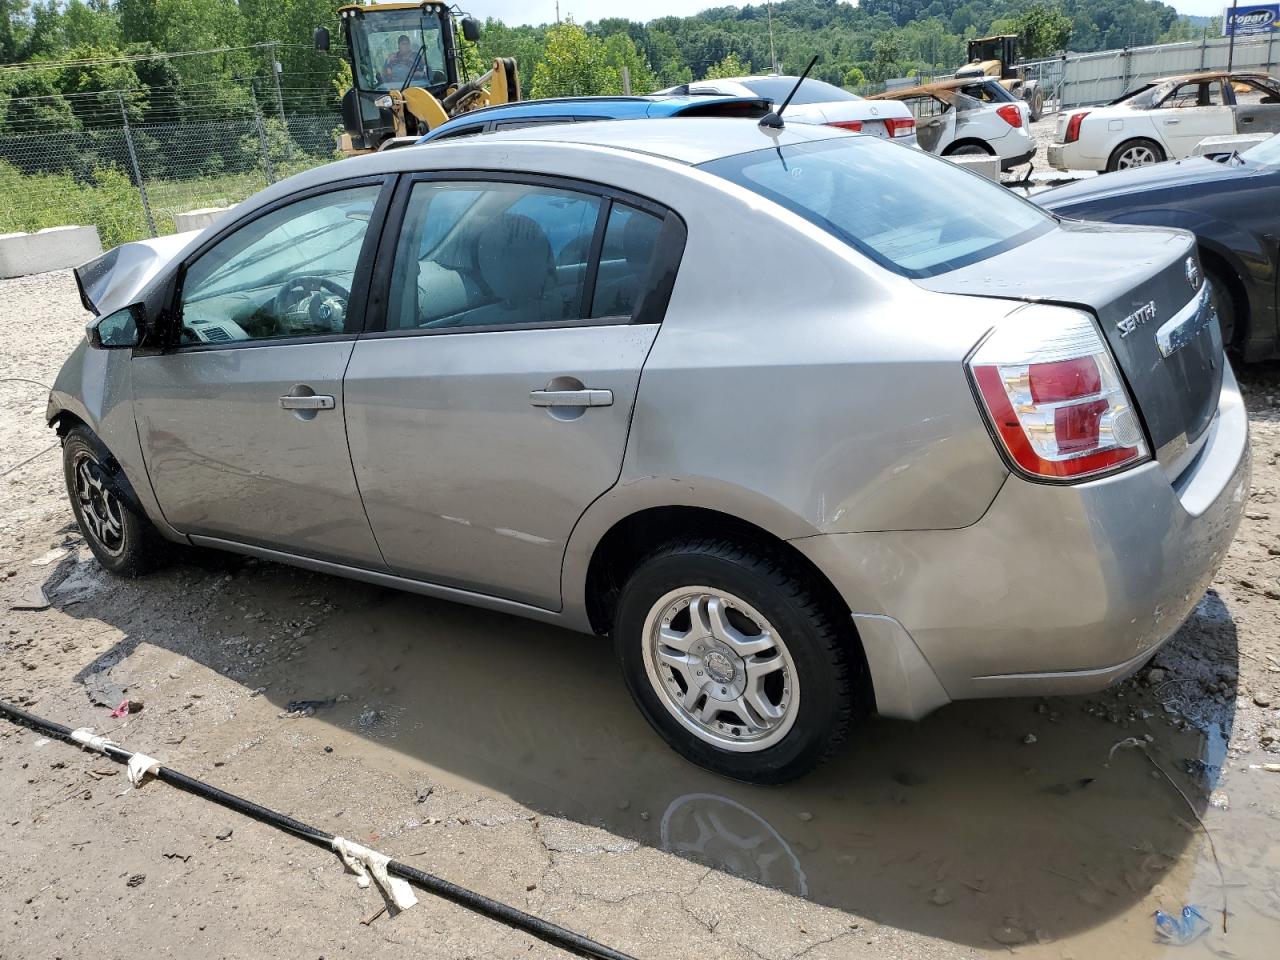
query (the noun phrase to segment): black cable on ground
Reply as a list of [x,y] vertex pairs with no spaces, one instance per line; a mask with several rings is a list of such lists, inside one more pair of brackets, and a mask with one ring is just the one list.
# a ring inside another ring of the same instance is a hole
[[[630,955],[620,952],[587,937],[392,859],[387,868],[389,874],[402,878],[424,890],[580,956],[605,960],[635,960]],[[292,818],[161,765],[155,774],[156,778],[178,788],[290,833],[317,846],[330,850],[333,836]],[[71,736],[72,728],[42,718],[0,701],[0,717],[65,742],[80,746]],[[102,752],[117,763],[127,764],[134,754],[118,745],[107,745]]]

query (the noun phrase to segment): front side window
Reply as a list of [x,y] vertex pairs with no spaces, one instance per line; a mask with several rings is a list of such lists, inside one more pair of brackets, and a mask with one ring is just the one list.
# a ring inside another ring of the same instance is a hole
[[513,183],[432,181],[413,186],[396,252],[391,282],[388,330],[488,327],[573,321],[588,318],[587,287],[592,241],[605,202],[598,197],[559,188]]
[[1161,108],[1168,109],[1220,106],[1224,104],[1221,81],[1212,81],[1184,83],[1176,87],[1161,104]]
[[325,193],[291,203],[258,218],[216,244],[188,266],[182,288],[180,342],[184,345],[233,343],[243,341],[344,333],[352,283],[380,187],[373,185]]
[[1055,222],[1049,214],[995,184],[921,152],[867,137],[843,137],[838,139],[787,145],[723,158],[701,165],[706,170],[761,195],[827,231],[890,270],[914,278],[931,276],[987,259],[1052,229]]

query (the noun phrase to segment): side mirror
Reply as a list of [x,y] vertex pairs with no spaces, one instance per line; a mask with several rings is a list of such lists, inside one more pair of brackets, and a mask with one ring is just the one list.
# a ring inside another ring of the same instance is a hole
[[480,37],[480,24],[475,18],[467,16],[461,20],[462,31],[464,39],[469,42],[474,43],[478,41]]
[[140,343],[142,332],[145,326],[145,310],[141,304],[135,304],[102,317],[97,317],[86,323],[86,335],[90,346],[97,349],[122,349],[135,347]]
[[330,35],[329,30],[322,26],[315,29],[313,36],[315,50],[319,52],[328,52],[330,48]]

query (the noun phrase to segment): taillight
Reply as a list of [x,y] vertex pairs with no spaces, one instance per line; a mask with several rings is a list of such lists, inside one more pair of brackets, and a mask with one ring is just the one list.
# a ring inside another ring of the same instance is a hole
[[997,108],[996,113],[1012,127],[1017,128],[1021,128],[1023,124],[1023,119],[1021,110],[1017,104],[1006,104]]
[[1067,124],[1064,141],[1066,143],[1073,143],[1078,141],[1080,133],[1081,124],[1084,118],[1088,115],[1089,111],[1082,111],[1071,115]]
[[1137,414],[1108,347],[1087,313],[1058,307],[1035,305],[1023,308],[1005,320],[969,359],[968,365],[990,423],[1012,462],[1025,473],[1038,478],[1078,480],[1142,461],[1149,455]]
[[863,128],[863,122],[859,120],[850,120],[848,121],[839,121],[829,122],[828,125],[856,132],[861,132]]
[[890,138],[895,138],[909,136],[914,132],[915,124],[914,118],[909,117],[905,118],[886,118],[883,122],[886,130]]

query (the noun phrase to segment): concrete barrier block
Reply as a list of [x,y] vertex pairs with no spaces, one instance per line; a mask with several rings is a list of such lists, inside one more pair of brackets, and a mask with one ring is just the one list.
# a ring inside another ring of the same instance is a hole
[[14,233],[0,235],[0,278],[16,277],[78,266],[102,254],[103,250],[97,226],[62,226],[48,228],[32,233]]
[[1228,154],[1233,151],[1243,151],[1264,141],[1270,139],[1271,134],[1235,134],[1209,137],[1197,143],[1193,151],[1193,156],[1205,156],[1211,154]]
[[230,211],[232,207],[223,207],[221,208],[202,208],[176,214],[174,218],[176,233],[182,233],[194,230],[201,230],[213,225],[221,219],[223,215]]
[[944,158],[951,162],[984,176],[995,182],[1000,182],[1001,171],[999,158],[994,156],[963,155],[959,156],[951,156]]

